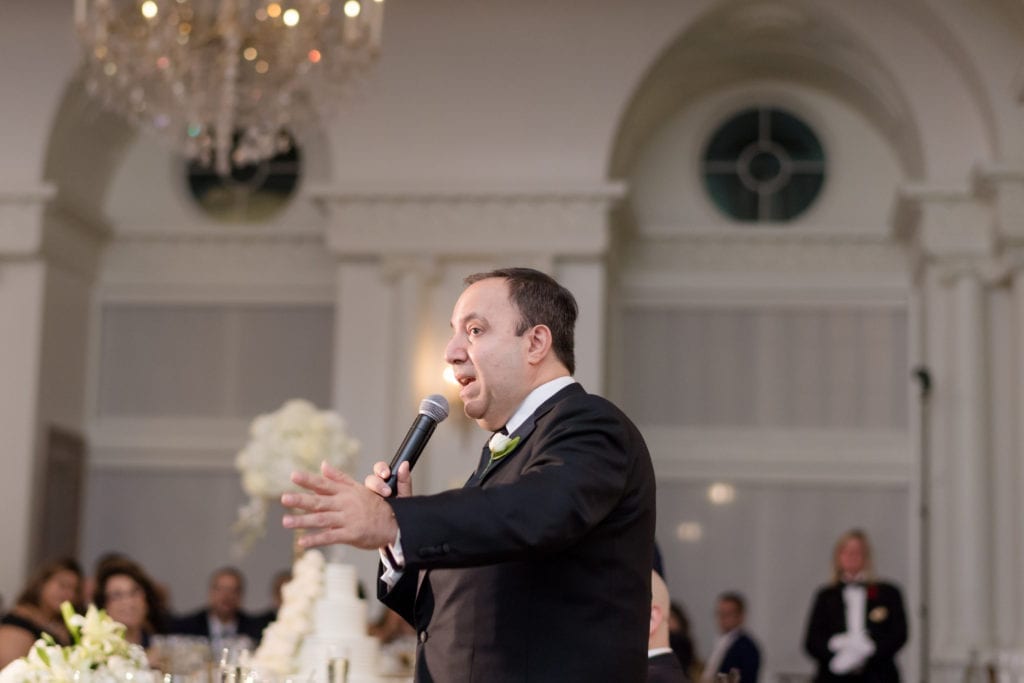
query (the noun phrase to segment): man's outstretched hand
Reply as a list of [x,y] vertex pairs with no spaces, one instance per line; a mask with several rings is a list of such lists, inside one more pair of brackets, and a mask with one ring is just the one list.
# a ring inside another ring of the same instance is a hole
[[[281,498],[282,505],[306,513],[284,515],[283,526],[290,529],[306,529],[317,530],[300,536],[299,543],[303,548],[307,548],[341,543],[362,549],[376,549],[395,541],[398,529],[391,507],[382,496],[381,490],[389,489],[377,475],[369,475],[364,486],[342,472],[323,462],[320,475],[304,472],[293,472],[291,480],[309,493],[284,493]],[[411,491],[408,468],[399,469],[399,492]],[[371,479],[377,480],[378,484],[370,488]],[[375,472],[382,471],[379,462],[375,467]]]

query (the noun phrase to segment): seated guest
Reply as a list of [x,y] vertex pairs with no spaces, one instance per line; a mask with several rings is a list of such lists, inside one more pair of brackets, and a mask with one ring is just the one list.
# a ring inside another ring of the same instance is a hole
[[217,569],[210,577],[207,607],[177,620],[173,623],[170,632],[176,634],[208,637],[212,652],[216,655],[228,641],[244,636],[251,640],[254,646],[259,643],[265,623],[262,619],[248,615],[240,609],[244,592],[244,577],[237,568],[228,566]]
[[61,613],[61,604],[66,601],[78,603],[82,573],[78,563],[74,559],[66,558],[47,563],[37,571],[19,596],[13,609],[0,620],[0,669],[14,660],[26,655],[42,633],[49,633],[59,644],[70,645],[70,636],[65,627]]
[[279,611],[283,601],[282,590],[284,585],[288,583],[292,578],[290,569],[284,569],[277,572],[273,577],[271,583],[271,604],[269,609],[262,613],[254,616],[262,622],[264,628],[276,620]]
[[805,649],[817,662],[816,683],[847,682],[899,683],[901,677],[894,658],[907,641],[908,630],[901,592],[895,585],[878,580],[874,573],[870,543],[864,531],[854,529],[843,534],[834,546],[832,582],[818,590],[813,602],[805,636]]
[[104,563],[97,575],[93,601],[97,607],[106,610],[109,616],[126,627],[125,637],[130,642],[148,649],[152,635],[166,633],[166,614],[161,596],[154,583],[138,564],[126,559]]
[[82,594],[82,604],[86,606],[95,603],[95,596],[97,579],[106,564],[123,561],[130,560],[128,556],[118,552],[107,552],[100,556],[96,561],[91,575],[83,577],[81,590]]
[[699,676],[701,663],[695,656],[696,650],[688,616],[680,604],[674,601],[670,603],[669,622],[669,642],[672,649],[688,677],[695,678]]
[[731,674],[735,669],[741,683],[757,683],[760,665],[760,651],[755,642],[743,628],[745,617],[745,601],[739,593],[727,592],[720,595],[717,601],[716,614],[720,635],[708,660],[702,677],[702,681],[715,681],[717,674]]
[[688,680],[681,665],[669,644],[669,625],[670,601],[667,587],[656,570],[652,574],[652,594],[648,649],[648,683],[684,683]]

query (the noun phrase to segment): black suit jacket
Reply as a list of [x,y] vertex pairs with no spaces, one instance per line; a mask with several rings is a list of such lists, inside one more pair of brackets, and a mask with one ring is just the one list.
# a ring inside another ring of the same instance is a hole
[[834,584],[821,588],[816,595],[808,620],[805,642],[805,650],[817,662],[818,670],[815,679],[816,683],[897,683],[901,678],[895,662],[895,656],[907,641],[908,631],[902,598],[899,589],[888,583],[877,582],[866,585],[867,593],[865,623],[869,635],[876,647],[876,652],[866,662],[862,672],[840,676],[831,672],[828,666],[833,654],[828,648],[828,642],[831,637],[846,630],[845,607],[842,595],[843,584]]
[[741,631],[726,652],[719,667],[718,673],[728,673],[735,668],[740,674],[740,683],[756,683],[759,675],[760,661],[760,651],[754,640],[745,632]]
[[379,581],[380,598],[418,630],[419,643],[416,666],[417,682],[473,683],[599,681],[622,683],[645,680],[650,606],[650,579],[655,517],[655,480],[648,451],[636,427],[611,403],[572,384],[551,397],[510,437],[521,437],[520,445],[481,476],[474,474],[464,488],[435,495],[390,499],[400,530],[407,570],[391,592]]
[[[205,609],[174,619],[168,633],[177,634],[210,637],[208,617],[209,611]],[[262,618],[251,616],[243,612],[239,612],[237,617],[238,623],[238,634],[247,636],[252,639],[254,644],[259,644],[263,631],[267,624]]]
[[647,683],[687,683],[688,679],[682,668],[680,663],[674,653],[665,653],[648,658],[648,664]]

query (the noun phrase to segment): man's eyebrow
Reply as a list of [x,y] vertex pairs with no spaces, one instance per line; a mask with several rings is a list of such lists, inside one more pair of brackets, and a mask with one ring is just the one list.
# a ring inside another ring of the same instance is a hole
[[470,312],[457,321],[453,320],[450,322],[450,326],[454,329],[456,327],[456,323],[460,324],[464,324],[468,321],[473,320],[478,320],[486,324],[488,320],[483,316],[474,312]]

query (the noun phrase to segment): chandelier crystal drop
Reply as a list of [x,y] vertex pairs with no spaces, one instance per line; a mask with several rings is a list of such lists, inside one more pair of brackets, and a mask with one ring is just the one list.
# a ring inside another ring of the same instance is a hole
[[170,141],[175,149],[227,176],[233,166],[243,166],[271,158],[291,147],[289,133],[298,137],[329,113],[379,57],[384,0],[75,0],[76,28],[84,46],[83,79],[87,92],[140,128],[154,131]]

